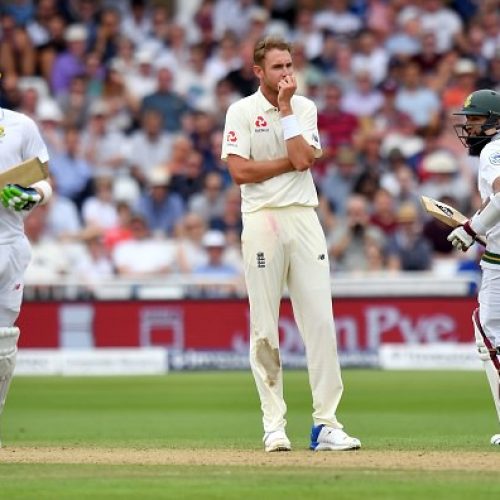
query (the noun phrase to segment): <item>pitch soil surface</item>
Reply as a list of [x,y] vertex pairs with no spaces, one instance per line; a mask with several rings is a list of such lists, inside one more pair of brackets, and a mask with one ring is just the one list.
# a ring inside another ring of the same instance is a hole
[[254,450],[184,449],[144,449],[57,447],[5,447],[0,450],[0,463],[49,464],[137,464],[150,465],[211,466],[324,467],[337,469],[376,469],[446,471],[487,471],[498,472],[500,468],[500,454],[493,450],[489,452],[468,452],[446,451],[441,452],[415,451],[379,451],[363,450],[344,452],[314,452],[303,450],[296,450],[291,452],[269,453]]

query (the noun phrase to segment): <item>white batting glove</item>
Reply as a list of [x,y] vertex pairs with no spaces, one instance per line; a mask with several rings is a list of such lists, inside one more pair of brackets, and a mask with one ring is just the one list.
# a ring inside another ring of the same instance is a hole
[[476,232],[472,229],[470,225],[470,221],[467,221],[464,225],[456,228],[448,235],[447,240],[451,242],[454,247],[465,252],[473,245],[477,236]]
[[41,201],[41,195],[33,188],[28,188],[15,184],[8,184],[0,190],[0,200],[5,207],[17,212],[24,211],[28,211],[35,207]]

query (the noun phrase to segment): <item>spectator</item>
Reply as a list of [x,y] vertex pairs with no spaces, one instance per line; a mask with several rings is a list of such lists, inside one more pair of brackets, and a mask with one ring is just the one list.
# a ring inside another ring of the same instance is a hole
[[118,212],[113,197],[113,177],[110,173],[101,172],[93,177],[93,194],[84,200],[82,206],[82,218],[85,228],[96,234],[102,234],[106,230],[118,226]]
[[369,254],[373,250],[372,245],[380,249],[384,247],[386,240],[382,231],[376,226],[370,223],[369,207],[365,198],[359,195],[351,195],[346,202],[346,214],[345,218],[340,219],[338,223],[327,236],[327,241],[332,268],[333,272],[344,271],[350,272],[361,271],[367,271],[369,268]]
[[468,208],[467,201],[470,199],[471,191],[470,185],[464,177],[458,175],[458,163],[456,158],[447,151],[438,150],[429,153],[422,159],[422,174],[424,179],[420,186],[419,191],[422,194],[432,198],[441,200],[448,195],[454,197],[457,208],[465,212]]
[[112,259],[104,243],[103,237],[100,231],[88,230],[82,236],[84,250],[74,269],[75,278],[81,282],[83,288],[91,297],[98,296],[99,289],[103,282],[109,281],[115,275]]
[[64,147],[62,151],[51,159],[51,173],[56,183],[58,193],[72,200],[80,210],[81,205],[90,192],[90,184],[93,168],[87,162],[81,153],[80,146],[80,135],[78,129],[70,128],[65,130],[64,143]]
[[115,226],[104,230],[103,235],[103,241],[105,246],[109,252],[112,252],[115,246],[120,242],[132,239],[132,232],[130,227],[133,214],[130,205],[125,201],[117,199],[116,202],[117,222]]
[[374,87],[370,73],[365,70],[360,70],[356,73],[355,84],[351,89],[346,91],[342,99],[341,106],[344,111],[357,116],[363,126],[367,127],[371,125],[374,116],[382,106],[383,102],[383,96],[381,92]]
[[314,12],[312,9],[305,7],[300,7],[293,27],[292,40],[294,44],[300,43],[304,46],[306,57],[310,61],[320,56],[323,46],[323,37],[321,32],[314,27]]
[[60,108],[56,102],[53,99],[47,98],[38,103],[36,113],[36,119],[43,139],[48,149],[50,157],[62,151],[64,143],[64,137],[62,127],[63,116]]
[[239,67],[229,72],[225,78],[226,80],[230,82],[234,90],[243,96],[248,96],[252,94],[257,90],[258,84],[258,80],[253,71],[253,51],[254,43],[253,41],[245,40],[240,46],[240,55],[241,61]]
[[230,264],[225,262],[224,257],[226,249],[226,241],[223,233],[216,230],[209,230],[204,235],[202,239],[202,243],[207,253],[208,258],[206,263],[194,268],[193,275],[202,278],[206,278],[214,280],[229,280],[229,282],[221,284],[216,283],[210,284],[203,284],[197,288],[197,292],[203,296],[211,298],[233,296],[238,294],[238,290],[242,287],[242,277],[237,268]]
[[36,9],[34,15],[26,22],[27,31],[34,46],[39,47],[49,43],[52,35],[51,27],[51,23],[54,18],[60,16],[60,12],[58,11],[57,0],[39,0],[36,4]]
[[444,112],[446,116],[451,114],[452,112],[457,111],[461,108],[467,96],[477,89],[477,82],[478,72],[475,63],[469,59],[462,58],[457,60],[454,66],[454,70],[452,80],[448,86],[444,89],[441,99]]
[[163,125],[165,130],[169,132],[178,132],[182,129],[181,121],[183,117],[189,110],[187,102],[177,93],[173,89],[173,76],[171,71],[165,67],[161,67],[157,73],[157,90],[143,99],[142,104],[142,111],[153,109],[159,112],[163,117]]
[[[133,103],[132,105],[134,110],[140,109],[140,104],[146,96],[153,94],[156,90],[158,85],[158,81],[154,64],[154,58],[152,52],[143,49],[136,52],[134,58],[134,65],[130,68],[124,68],[123,60],[121,61],[114,59],[112,64],[117,65],[122,76],[129,98]],[[121,46],[124,43],[120,42]]]
[[395,25],[395,30],[386,37],[384,46],[390,59],[394,59],[399,60],[416,55],[421,51],[421,45],[420,41],[421,27],[420,20],[416,11],[408,11],[407,15],[397,17]]
[[357,131],[359,127],[359,123],[358,119],[354,114],[346,112],[341,108],[342,94],[342,90],[336,83],[328,83],[324,85],[323,98],[324,103],[318,114],[318,127],[320,132],[325,162],[331,161],[335,156],[339,145],[345,145],[352,144],[354,135]]
[[207,255],[206,250],[202,244],[202,239],[207,227],[204,218],[197,214],[192,212],[187,212],[179,223],[176,229],[177,254],[176,261],[176,269],[182,273],[191,273],[194,269],[206,264],[207,260]]
[[238,40],[235,34],[229,31],[224,34],[220,40],[213,54],[208,57],[206,70],[212,80],[216,82],[224,78],[233,70],[238,68],[240,63],[238,52],[239,45]]
[[338,36],[354,37],[362,26],[361,19],[351,12],[349,10],[347,0],[327,0],[324,7],[316,12],[314,19],[316,28],[322,31],[328,31],[333,33]]
[[112,58],[116,56],[120,39],[121,15],[120,11],[115,6],[105,6],[99,13],[98,18],[98,22],[94,44],[92,48],[98,54],[101,61],[108,63]]
[[132,238],[128,240],[118,242],[114,247],[112,254],[112,261],[116,272],[119,276],[131,278],[136,278],[157,277],[162,274],[164,275],[171,271],[175,262],[175,247],[172,241],[163,239],[153,238],[146,219],[142,216],[137,214],[132,216],[130,223]]
[[31,76],[35,73],[36,57],[36,53],[30,38],[25,28],[21,25],[16,25],[13,18],[8,15],[4,14],[0,16],[1,28],[0,62],[2,72],[7,73],[14,73],[20,76]]
[[239,186],[233,185],[226,190],[224,196],[224,211],[222,217],[212,219],[210,223],[210,229],[215,229],[221,231],[225,234],[226,242],[228,248],[237,249],[235,252],[238,256],[240,253],[242,227],[241,208],[241,195]]
[[178,193],[186,204],[190,198],[201,191],[203,187],[202,169],[203,163],[203,157],[195,148],[185,159],[181,170],[174,174],[172,174],[171,183],[171,188],[172,192]]
[[148,34],[152,29],[151,14],[149,8],[149,2],[146,0],[130,0],[130,8],[122,19],[121,26],[121,32],[126,33],[129,38],[138,46],[146,40]]
[[327,170],[323,179],[320,183],[320,189],[322,194],[329,202],[332,206],[334,211],[337,215],[344,215],[346,209],[347,201],[353,191],[356,182],[359,176],[359,169],[356,153],[352,147],[346,146],[342,146],[337,151],[335,158],[335,162],[328,165]]
[[405,65],[403,75],[403,84],[401,88],[397,90],[395,104],[396,108],[401,112],[410,116],[420,130],[427,128],[433,130],[437,127],[441,108],[441,103],[437,95],[423,84],[420,67],[415,62],[410,62]]
[[155,234],[162,237],[171,236],[177,223],[178,223],[184,214],[185,209],[183,200],[177,193],[171,192],[170,185],[170,176],[166,170],[159,168],[155,168],[148,174],[147,185],[147,189],[142,195],[137,203],[136,212],[144,217],[149,230]]
[[200,193],[196,193],[191,196],[188,201],[189,211],[198,214],[208,223],[215,218],[222,218],[224,211],[224,199],[223,182],[221,176],[215,172],[209,172],[204,178],[203,189]]
[[87,39],[87,32],[85,26],[78,24],[74,24],[67,27],[65,34],[65,40],[67,45],[67,49],[56,57],[52,68],[51,83],[52,90],[58,99],[69,92],[71,83],[75,77],[83,75],[85,71],[85,58]]
[[370,74],[371,80],[374,86],[378,86],[387,77],[388,57],[387,53],[382,47],[377,44],[377,40],[373,32],[365,29],[357,38],[357,49],[354,54],[352,60],[352,69],[355,74],[361,71],[366,71]]
[[375,193],[373,200],[373,205],[370,217],[370,223],[380,228],[387,237],[390,237],[396,230],[398,223],[396,216],[397,213],[395,200],[392,194],[388,191],[386,189],[380,188]]
[[90,108],[91,99],[88,95],[85,77],[81,75],[77,75],[72,79],[67,93],[59,96],[57,100],[63,113],[64,119],[64,126],[73,128],[82,129],[85,125],[88,117],[87,115]]
[[432,248],[429,242],[422,234],[422,225],[419,219],[419,213],[415,205],[411,201],[400,206],[397,215],[397,229],[390,238],[388,244],[388,269],[407,271],[426,271],[431,269],[432,263]]
[[163,123],[163,116],[157,109],[151,108],[143,111],[141,118],[141,127],[131,135],[129,143],[129,151],[127,156],[133,177],[143,186],[152,168],[158,165],[165,164],[173,151],[175,140],[164,130]]

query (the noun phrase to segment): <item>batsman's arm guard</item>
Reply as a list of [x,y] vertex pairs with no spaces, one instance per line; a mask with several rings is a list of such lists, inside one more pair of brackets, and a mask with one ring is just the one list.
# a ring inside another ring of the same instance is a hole
[[471,229],[477,234],[484,235],[500,221],[500,192],[490,195],[489,202],[486,206],[472,217],[469,222]]

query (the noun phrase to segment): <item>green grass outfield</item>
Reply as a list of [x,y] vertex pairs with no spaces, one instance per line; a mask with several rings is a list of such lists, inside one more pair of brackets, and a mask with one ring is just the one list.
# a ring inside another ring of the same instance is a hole
[[363,447],[359,452],[315,453],[307,451],[311,419],[311,402],[306,373],[302,371],[285,371],[285,395],[288,405],[288,433],[294,448],[291,453],[265,454],[262,450],[261,416],[253,380],[249,372],[207,372],[175,373],[160,377],[109,377],[105,378],[17,377],[13,382],[2,421],[3,448],[0,452],[0,498],[66,499],[95,498],[221,498],[286,498],[385,499],[500,499],[500,449],[489,445],[489,435],[500,431],[484,374],[480,372],[386,372],[374,370],[343,370],[345,392],[338,415],[348,431],[361,439]]

